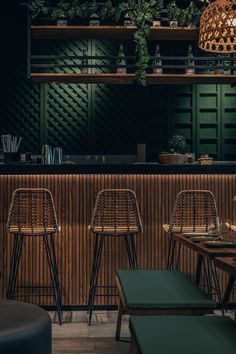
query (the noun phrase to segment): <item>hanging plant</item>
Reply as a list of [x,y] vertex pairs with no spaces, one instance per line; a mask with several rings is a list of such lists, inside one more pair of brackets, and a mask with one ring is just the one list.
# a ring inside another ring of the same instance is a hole
[[117,8],[113,3],[112,0],[107,0],[100,9],[100,17],[102,20],[106,19],[110,19],[114,18],[115,14],[116,14]]
[[185,19],[184,20],[184,24],[185,26],[189,26],[193,25],[195,26],[199,25],[200,21],[200,19],[202,11],[201,9],[198,9],[197,5],[192,1],[191,1],[189,6],[185,9],[183,10]]
[[34,18],[39,17],[37,16],[47,15],[49,12],[49,10],[45,3],[45,0],[29,0],[28,5],[31,12],[31,17]]
[[135,78],[137,83],[143,86],[146,86],[146,76],[149,62],[150,58],[148,50],[148,40],[150,33],[150,28],[152,24],[155,15],[157,11],[161,11],[163,8],[163,1],[149,0],[148,2],[140,1],[128,9],[132,20],[136,23],[137,29],[134,34],[134,40],[136,44],[137,63],[136,64]]
[[179,7],[177,6],[175,1],[171,1],[167,6],[167,13],[169,20],[177,20],[179,22],[181,15],[181,11]]
[[60,0],[57,5],[57,6],[52,9],[51,14],[52,19],[67,18],[68,16],[68,12],[70,8],[71,4],[62,0]]

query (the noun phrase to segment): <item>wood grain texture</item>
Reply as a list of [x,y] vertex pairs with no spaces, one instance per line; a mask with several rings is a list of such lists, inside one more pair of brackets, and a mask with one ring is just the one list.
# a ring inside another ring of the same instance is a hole
[[[52,39],[91,38],[89,39],[98,38],[127,39],[132,39],[134,34],[136,30],[136,26],[127,26],[129,27],[121,26],[32,26],[31,29],[33,38],[44,39]],[[198,39],[198,29],[184,28],[185,27],[179,28],[161,27],[155,28],[151,27],[150,40],[189,40],[193,41]]]
[[[13,238],[7,234],[6,228],[7,214],[12,194],[15,189],[21,187],[40,187],[48,188],[53,194],[61,232],[55,235],[56,248],[63,299],[63,305],[86,305],[88,294],[94,239],[88,231],[95,200],[98,192],[105,188],[132,188],[136,193],[145,232],[136,236],[136,243],[139,268],[164,268],[166,264],[167,244],[166,236],[161,225],[168,222],[177,193],[184,189],[209,189],[214,193],[219,211],[220,217],[234,219],[236,205],[233,201],[233,197],[236,193],[235,175],[126,175],[94,175],[71,175],[0,175],[0,191],[1,195],[0,206],[1,213],[0,232],[0,248],[1,296],[5,297],[10,261],[10,254]],[[50,279],[46,262],[45,252],[39,238],[35,239],[28,239],[23,248],[23,255],[20,269],[19,280],[26,284],[33,282],[39,284],[50,285]],[[106,242],[102,259],[100,280],[101,284],[110,284],[115,285],[115,269],[129,267],[122,238],[110,238]],[[196,261],[195,252],[183,248],[181,256],[181,270],[193,277]],[[24,296],[22,300],[35,302],[39,304],[53,305],[53,298],[39,296],[35,298]],[[109,299],[100,297],[96,298],[96,304],[117,304],[117,298],[112,295]],[[224,288],[227,277],[221,272],[221,283]]]
[[[135,81],[135,74],[82,74],[54,73],[32,73],[31,76],[32,81],[36,83],[83,83],[87,84],[92,83],[117,84],[125,84],[132,85]],[[236,76],[228,74],[221,75],[209,74],[196,74],[192,75],[178,74],[147,74],[147,84],[160,85],[179,85],[202,84],[231,84],[236,82]]]
[[58,339],[58,338],[53,340],[53,354],[112,354],[129,354],[129,343],[116,342],[113,338],[66,338]]

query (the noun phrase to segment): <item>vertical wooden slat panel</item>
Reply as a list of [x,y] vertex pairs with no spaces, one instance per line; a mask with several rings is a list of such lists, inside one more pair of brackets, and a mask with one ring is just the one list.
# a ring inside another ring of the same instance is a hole
[[[86,305],[87,301],[94,241],[94,237],[88,233],[88,227],[97,193],[103,188],[131,188],[136,192],[144,227],[144,233],[136,236],[136,244],[139,268],[164,268],[166,264],[167,241],[166,236],[162,229],[162,224],[168,222],[177,193],[183,189],[209,189],[214,193],[219,211],[220,217],[234,219],[235,206],[232,199],[236,192],[235,175],[100,175],[95,175],[0,175],[1,208],[0,231],[0,275],[1,297],[5,296],[9,272],[10,256],[13,242],[13,238],[8,235],[6,228],[7,214],[12,194],[15,189],[21,187],[45,187],[51,190],[55,201],[56,209],[61,230],[55,237],[57,258],[62,290],[63,305]],[[23,251],[19,274],[19,282],[28,283],[34,279],[37,285],[50,285],[50,278],[47,266],[46,257],[42,242],[39,238],[26,240]],[[106,240],[102,260],[100,280],[102,284],[114,284],[114,273],[117,268],[127,267],[128,263],[122,239],[113,239]],[[183,248],[181,255],[181,270],[193,277],[196,263],[196,254]],[[53,298],[39,296],[35,297],[23,297],[23,300],[46,305],[53,305]],[[227,276],[221,272],[221,284],[223,290],[227,280]],[[108,304],[103,298],[96,298],[96,304]],[[109,304],[116,304],[117,299],[113,297],[109,299]]]

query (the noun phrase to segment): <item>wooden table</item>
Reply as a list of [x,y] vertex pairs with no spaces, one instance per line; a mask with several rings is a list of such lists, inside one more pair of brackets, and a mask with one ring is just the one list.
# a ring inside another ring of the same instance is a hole
[[229,273],[229,277],[227,287],[226,287],[222,302],[224,307],[227,307],[231,293],[233,289],[236,277],[236,258],[234,257],[218,257],[214,259],[214,261],[215,265],[226,272]]
[[[172,253],[171,258],[172,260],[170,264],[170,268],[174,268],[176,248],[177,243],[180,247],[183,245],[188,248],[196,252],[198,256],[195,277],[195,283],[199,286],[202,269],[205,259],[209,268],[209,272],[205,271],[208,285],[208,290],[215,289],[220,303],[223,303],[219,283],[218,274],[215,267],[215,259],[220,257],[224,257],[224,259],[228,259],[225,257],[236,257],[236,248],[210,248],[206,246],[203,242],[195,242],[189,237],[184,236],[183,234],[178,233],[172,235]],[[179,265],[177,260],[176,267]],[[211,285],[213,280],[214,286]]]

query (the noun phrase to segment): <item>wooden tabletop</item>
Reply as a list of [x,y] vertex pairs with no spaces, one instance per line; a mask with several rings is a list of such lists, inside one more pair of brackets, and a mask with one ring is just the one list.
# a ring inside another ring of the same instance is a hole
[[192,241],[190,237],[187,237],[182,234],[173,234],[173,240],[177,241],[178,242],[195,251],[201,255],[205,257],[211,258],[220,257],[235,257],[236,255],[236,245],[235,248],[226,248],[228,247],[222,248],[210,248],[200,242],[196,242]]
[[217,257],[219,258],[215,258],[214,261],[216,266],[229,273],[234,276],[236,276],[236,257]]

